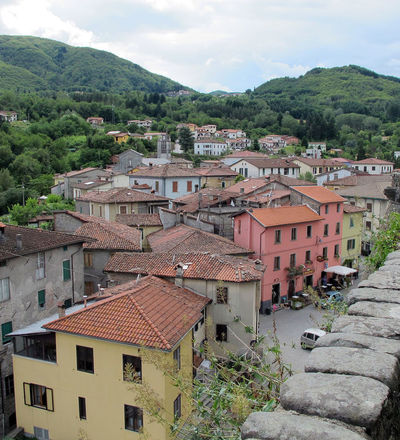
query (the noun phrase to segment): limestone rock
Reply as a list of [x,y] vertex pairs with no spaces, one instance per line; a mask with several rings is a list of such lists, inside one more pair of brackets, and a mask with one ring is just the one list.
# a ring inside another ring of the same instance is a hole
[[335,320],[332,325],[332,332],[365,334],[366,335],[395,339],[400,339],[400,321],[392,318],[381,318],[358,316],[341,316]]
[[400,304],[380,303],[373,302],[369,301],[362,301],[364,302],[359,302],[350,306],[348,312],[349,315],[365,316],[369,316],[379,318],[389,318],[400,319]]
[[378,289],[391,289],[400,290],[400,270],[390,270],[387,268],[380,268],[383,270],[379,270],[371,274],[368,279],[363,281],[359,283],[358,287],[370,287]]
[[350,291],[346,298],[346,302],[350,305],[362,301],[384,302],[387,303],[396,303],[400,304],[400,291],[398,290],[367,288],[355,288]]

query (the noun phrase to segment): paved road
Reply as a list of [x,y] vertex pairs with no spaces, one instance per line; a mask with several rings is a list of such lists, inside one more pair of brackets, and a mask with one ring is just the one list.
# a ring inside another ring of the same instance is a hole
[[292,366],[293,372],[298,373],[304,371],[304,364],[310,354],[310,350],[303,350],[300,346],[300,337],[305,329],[313,327],[319,327],[318,323],[323,321],[323,312],[318,311],[313,305],[310,305],[300,310],[282,310],[278,311],[273,315],[260,315],[260,333],[266,335],[266,343],[270,345],[273,332],[273,323],[275,318],[277,333],[283,355],[283,361]]

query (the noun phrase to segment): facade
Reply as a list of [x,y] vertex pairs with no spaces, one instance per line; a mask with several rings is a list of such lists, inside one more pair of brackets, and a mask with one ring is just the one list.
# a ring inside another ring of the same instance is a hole
[[242,138],[230,139],[230,138],[225,140],[228,148],[231,150],[244,150],[251,147],[251,140],[248,138]]
[[228,147],[226,142],[222,140],[213,139],[209,139],[203,138],[205,139],[199,139],[194,142],[194,155],[202,155],[219,156],[223,155],[226,151]]
[[14,111],[9,111],[3,110],[1,111],[0,112],[0,120],[8,122],[12,122],[17,121],[17,113]]
[[283,159],[257,158],[249,158],[245,159],[242,159],[231,165],[230,168],[245,177],[255,178],[265,176],[276,174],[280,174],[291,177],[296,178],[299,176],[299,166],[291,161]]
[[[57,189],[62,187],[63,185],[64,191],[62,194],[66,199],[72,199],[74,194],[73,187],[77,184],[84,182],[91,181],[95,181],[103,177],[107,177],[111,174],[103,169],[97,168],[89,167],[79,170],[71,171],[64,174],[59,175],[55,176],[55,185],[53,188]],[[55,191],[55,193],[61,193]]]
[[[159,415],[172,424],[176,420],[184,422],[191,410],[186,395],[177,388],[164,372],[173,370],[186,379],[192,377],[193,361],[192,340],[200,340],[204,331],[204,309],[209,300],[188,290],[154,277],[147,277],[139,281],[108,289],[95,302],[64,316],[37,323],[33,331],[29,328],[14,333],[16,352],[14,359],[16,405],[18,424],[29,434],[44,439],[71,440],[79,437],[98,440],[144,438],[151,440],[166,440],[170,438],[170,429],[149,415],[154,409],[142,393],[147,393],[148,399],[161,399]],[[43,351],[35,351],[32,342],[43,347]],[[24,341],[28,348],[22,350]]]
[[104,123],[104,119],[101,117],[88,117],[86,120],[86,122],[90,124],[95,127],[95,126],[99,126],[103,124]]
[[118,154],[116,163],[113,168],[114,171],[125,173],[137,167],[142,163],[143,156],[144,155],[134,150],[130,149]]
[[235,151],[225,156],[220,159],[221,162],[228,166],[230,166],[234,163],[239,161],[240,159],[255,158],[268,158],[269,156],[264,153],[253,151],[246,150],[243,150],[239,151]]
[[111,132],[107,132],[106,135],[113,137],[115,143],[126,143],[129,138],[129,133],[122,132],[118,131],[109,131]]
[[365,172],[369,174],[376,175],[392,173],[394,164],[391,162],[374,158],[369,158],[362,160],[353,162],[352,165],[355,169]]
[[365,209],[361,208],[345,203],[343,206],[343,222],[342,243],[341,264],[357,269],[358,269],[359,259],[362,248],[363,226],[363,218]]
[[341,178],[348,177],[352,175],[352,173],[351,169],[347,168],[339,168],[341,169],[337,169],[330,171],[328,171],[322,174],[318,174],[314,177],[318,186],[321,186],[325,184],[329,183],[329,181],[333,181]]
[[111,175],[110,172],[107,176],[103,176],[98,179],[90,180],[85,180],[71,185],[73,193],[73,200],[79,199],[91,191],[107,191],[116,187],[122,187],[129,188],[129,176],[123,173],[114,173],[113,171]]
[[49,316],[57,310],[57,302],[62,301],[68,306],[82,299],[84,288],[82,244],[86,238],[53,232],[8,225],[0,224],[0,320],[1,330],[0,357],[0,438],[16,425],[14,402],[14,383],[12,361],[12,348],[11,339],[6,335],[13,331],[29,325],[38,320]]
[[300,174],[304,175],[308,172],[314,176],[342,168],[343,165],[332,159],[324,159],[302,158],[296,158],[292,161],[300,167]]
[[206,168],[201,168],[197,169],[197,173],[201,175],[201,188],[207,188],[205,187],[214,188],[228,188],[235,184],[235,180],[238,175],[239,174],[228,167],[220,165],[221,166]]
[[171,140],[169,135],[167,134],[163,134],[158,137],[157,142],[157,158],[162,158],[170,160],[171,158],[171,150],[172,152],[171,144]]
[[139,127],[149,129],[151,128],[153,121],[148,119],[144,120],[138,120],[134,119],[136,120],[128,120],[126,125],[135,124]]

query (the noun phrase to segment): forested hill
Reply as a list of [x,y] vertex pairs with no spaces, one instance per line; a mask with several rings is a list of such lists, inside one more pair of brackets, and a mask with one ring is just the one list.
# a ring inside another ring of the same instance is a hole
[[0,39],[0,90],[15,90],[21,92],[29,92],[46,90],[61,91],[100,91],[116,93],[135,90],[162,93],[186,88],[178,83],[159,75],[154,74],[131,62],[118,57],[108,52],[89,48],[73,47],[63,43],[48,39],[25,36],[12,36],[2,35]]
[[308,108],[318,108],[329,107],[337,110],[341,109],[342,113],[358,113],[379,116],[387,111],[390,104],[400,103],[400,78],[385,76],[355,65],[331,68],[316,68],[297,78],[291,78],[287,77],[270,80],[255,89],[254,95],[259,97],[266,98],[271,107],[276,111],[289,111],[294,116],[299,112],[299,117],[304,114],[304,110]]

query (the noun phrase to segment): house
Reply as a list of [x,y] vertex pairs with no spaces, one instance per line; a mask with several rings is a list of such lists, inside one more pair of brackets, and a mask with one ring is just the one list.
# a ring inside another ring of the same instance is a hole
[[354,161],[351,166],[358,170],[363,171],[373,175],[387,174],[393,172],[393,162],[391,162],[375,158],[369,158],[358,161]]
[[142,252],[142,239],[141,232],[128,226],[112,221],[108,221],[98,217],[81,214],[71,211],[60,211],[54,213],[54,227],[55,231],[72,233],[93,239],[83,244],[85,295],[91,295],[96,292],[102,287],[106,287],[106,277],[103,271],[106,263],[112,254],[119,251],[130,252]]
[[110,131],[105,134],[114,138],[114,142],[119,143],[125,143],[128,141],[129,137],[129,133],[117,131]]
[[341,264],[353,268],[358,269],[359,265],[359,258],[361,254],[362,247],[363,227],[363,219],[365,208],[362,208],[346,203],[343,206],[343,220],[342,243]]
[[314,177],[318,186],[321,186],[330,181],[336,180],[342,178],[351,176],[353,174],[352,170],[346,167],[347,168],[339,168],[334,170],[328,171],[324,173],[315,175]]
[[229,150],[244,150],[251,147],[251,140],[247,138],[240,138],[230,139],[230,138],[225,141]]
[[158,137],[167,135],[167,133],[165,132],[147,132],[145,133],[144,134],[144,138],[148,140],[157,139]]
[[157,158],[163,158],[169,160],[171,159],[171,139],[169,135],[167,134],[161,134],[157,139]]
[[239,173],[226,166],[220,165],[215,167],[203,168],[199,168],[195,171],[201,176],[201,187],[203,188],[207,187],[218,188],[227,188],[234,184],[235,184],[235,180]]
[[300,166],[289,160],[285,159],[259,158],[245,158],[247,159],[242,159],[232,164],[230,168],[237,172],[246,178],[248,177],[255,178],[267,175],[280,174],[296,178],[299,176],[299,172]]
[[230,166],[234,163],[241,159],[252,158],[268,158],[269,156],[263,153],[254,151],[242,150],[244,151],[234,151],[228,155],[225,156],[220,159],[222,163],[223,163],[228,166]]
[[208,138],[199,139],[194,142],[194,155],[202,155],[219,156],[223,155],[226,151],[228,147],[227,148],[227,143],[223,140],[214,139]]
[[275,152],[279,151],[280,149],[284,148],[289,145],[297,145],[301,141],[297,137],[293,136],[283,135],[275,135],[271,134],[259,139],[258,141],[260,148],[268,151]]
[[208,125],[203,125],[201,128],[207,131],[210,135],[214,135],[217,129],[217,126],[213,124],[206,124]]
[[17,121],[17,113],[14,111],[3,110],[1,111],[0,112],[0,120],[3,121],[8,122],[12,122]]
[[122,224],[130,227],[135,228],[140,231],[142,242],[143,249],[146,251],[150,250],[147,240],[147,236],[152,233],[157,231],[163,229],[163,225],[161,221],[160,216],[157,212],[152,214],[117,214],[115,221]]
[[129,149],[115,156],[115,165],[113,166],[113,170],[119,172],[126,173],[131,170],[139,166],[142,162],[143,154],[131,149]]
[[247,256],[255,251],[243,247],[232,241],[209,232],[206,232],[180,223],[179,225],[153,233],[147,236],[148,242],[151,248],[152,252],[161,253],[169,253],[173,252],[178,253],[208,252],[222,255]]
[[104,123],[104,119],[101,117],[88,117],[85,121],[95,127],[103,124]]
[[243,131],[239,129],[221,129],[222,136],[225,138],[230,139],[246,138],[246,133]]
[[27,326],[54,313],[57,309],[56,303],[62,300],[68,307],[82,299],[84,290],[83,263],[83,255],[82,244],[87,240],[83,237],[38,229],[28,228],[0,223],[0,320],[1,330],[0,353],[0,438],[16,426],[16,419],[14,401],[14,385],[12,361],[12,348],[11,339],[7,336],[10,332]]
[[[122,283],[136,279],[138,275],[153,275],[164,278],[178,285],[211,299],[207,309],[207,318],[210,322],[206,327],[206,337],[213,353],[223,356],[227,355],[226,350],[237,353],[242,353],[247,350],[258,331],[261,285],[261,280],[265,269],[260,262],[236,257],[224,256],[208,253],[169,254],[147,253],[132,255],[134,254],[116,253],[107,264],[105,270],[113,282]],[[246,332],[246,327],[254,329],[255,334]]]
[[177,123],[176,129],[179,130],[182,128],[186,127],[187,128],[192,132],[195,132],[198,127],[196,124],[190,123],[179,123],[178,125]]
[[163,206],[167,207],[169,203],[169,199],[165,197],[142,191],[128,188],[115,188],[105,191],[91,191],[76,199],[75,207],[77,212],[88,215],[92,215],[103,218],[106,220],[114,221],[117,214],[144,213],[150,213],[157,212],[158,207]]
[[235,243],[254,250],[254,258],[259,258],[267,268],[264,274],[261,286],[261,313],[270,314],[273,307],[290,298],[303,289],[303,285],[314,286],[318,284],[327,260],[333,260],[333,252],[324,254],[319,239],[323,230],[323,218],[308,206],[303,205],[299,206],[289,206],[248,210],[234,216],[234,237]]
[[196,170],[181,167],[176,165],[166,164],[166,165],[143,167],[131,171],[130,175],[130,184],[148,184],[154,190],[154,194],[167,197],[173,199],[180,197],[193,192],[197,192],[201,186],[201,177]]
[[128,120],[126,125],[135,124],[139,127],[142,128],[150,129],[153,123],[153,121],[149,119],[142,120],[138,120],[134,119],[135,120]]
[[[166,440],[170,438],[170,428],[156,420],[148,412],[155,409],[148,401],[157,398],[162,404],[159,412],[170,424],[184,422],[191,412],[190,402],[186,394],[176,387],[165,371],[176,371],[181,378],[193,377],[193,340],[198,345],[204,340],[204,310],[210,299],[167,281],[154,277],[146,278],[107,289],[95,302],[86,302],[76,307],[64,316],[62,308],[59,314],[11,334],[15,342],[14,364],[16,408],[18,423],[26,433],[39,439],[54,439],[67,440],[79,438],[101,439],[144,438]],[[147,393],[147,399],[140,393]]]
[[308,142],[308,148],[311,149],[318,150],[325,153],[327,149],[326,144],[326,142],[318,141],[316,142]]
[[294,158],[292,162],[300,167],[300,174],[304,175],[308,172],[314,176],[318,174],[321,174],[338,169],[343,167],[343,165],[332,159],[320,159],[306,158],[300,157],[302,158]]
[[78,183],[72,183],[71,185],[73,192],[73,201],[83,196],[90,191],[106,191],[113,188],[118,187],[129,187],[129,176],[122,172],[115,171],[111,169],[112,170],[107,170],[107,174],[94,179],[83,180]]

